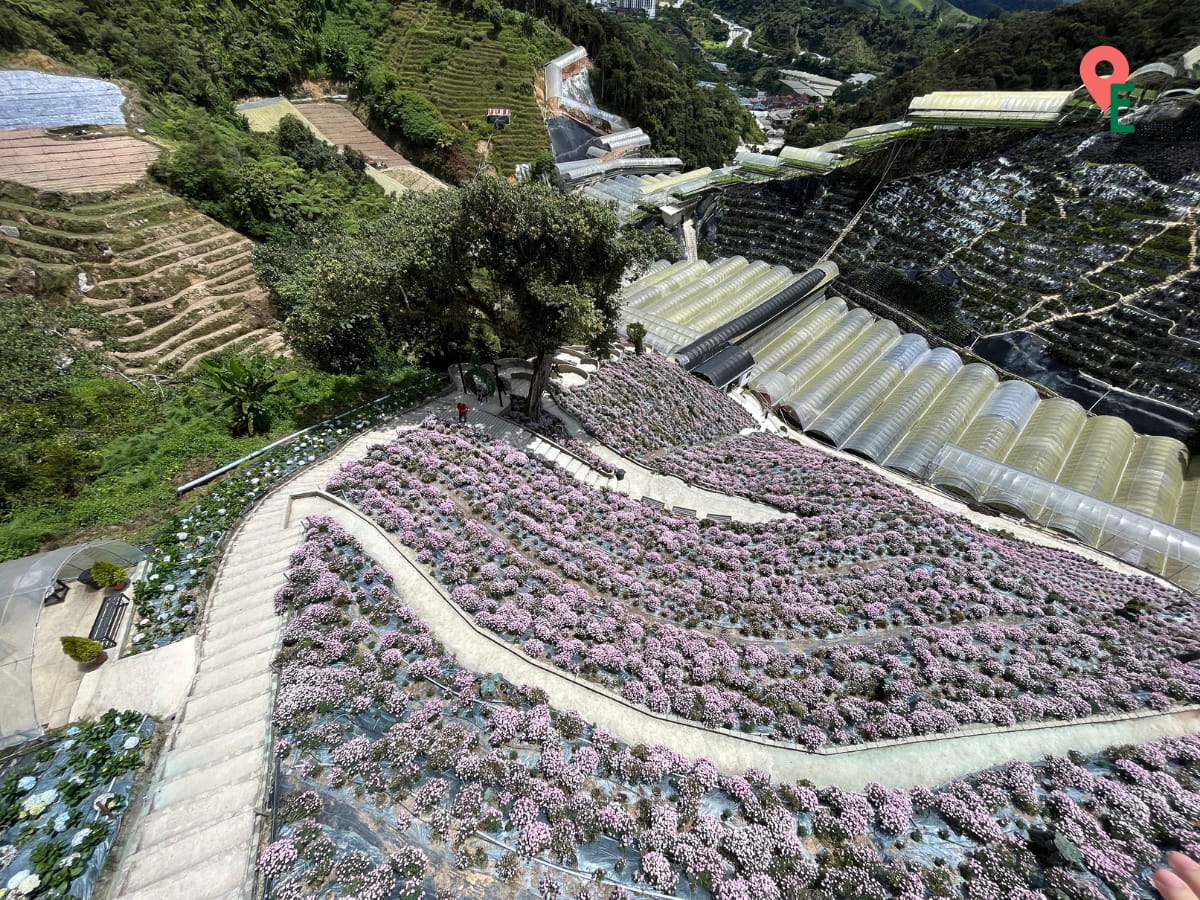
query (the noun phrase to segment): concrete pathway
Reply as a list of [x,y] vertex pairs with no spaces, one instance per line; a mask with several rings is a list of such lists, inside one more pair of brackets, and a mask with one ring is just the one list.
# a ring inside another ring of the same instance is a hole
[[585,445],[589,451],[626,472],[622,480],[607,476],[524,428],[485,409],[469,413],[468,420],[492,435],[566,468],[569,473],[588,484],[621,492],[636,499],[649,498],[671,509],[682,508],[697,516],[718,515],[745,522],[761,522],[784,518],[794,518],[794,514],[743,498],[694,487],[677,477],[659,474],[610,450],[589,435],[571,418],[547,397],[545,403],[546,409],[562,420],[571,436]]
[[664,744],[689,757],[709,757],[723,773],[737,774],[752,766],[771,773],[778,780],[808,779],[819,785],[835,784],[855,791],[872,781],[896,788],[937,784],[1016,759],[1037,761],[1049,753],[1064,754],[1071,749],[1091,754],[1112,746],[1200,732],[1200,706],[1171,711],[1096,716],[1071,722],[1032,723],[1024,727],[973,726],[957,732],[809,752],[787,744],[725,730],[711,730],[688,720],[635,707],[611,691],[549,664],[526,656],[519,648],[478,625],[456,605],[411,550],[354,507],[322,491],[294,491],[288,521],[295,523],[312,514],[330,515],[360,540],[366,553],[393,575],[398,592],[465,668],[482,673],[498,673],[515,684],[530,684],[545,690],[553,707],[578,710],[585,720],[605,728],[629,744]]
[[[544,687],[554,705],[573,709],[628,741],[666,744],[689,756],[708,756],[727,773],[755,765],[785,779],[805,778],[855,789],[872,780],[895,786],[936,783],[1015,758],[1036,759],[1049,752],[1084,751],[1200,730],[1200,709],[1017,729],[978,730],[818,755],[732,732],[713,732],[689,722],[631,707],[618,696],[530,658],[469,620],[394,539],[360,513],[320,491],[339,465],[360,458],[370,445],[390,440],[398,429],[415,427],[430,412],[451,417],[459,396],[441,398],[385,427],[359,436],[326,459],[302,471],[267,495],[231,533],[203,616],[195,676],[157,764],[152,787],[144,803],[127,821],[127,840],[109,896],[129,900],[158,900],[177,896],[195,900],[252,898],[256,883],[255,860],[266,823],[275,676],[271,669],[284,619],[274,615],[270,598],[283,582],[289,556],[300,540],[303,517],[317,511],[334,515],[361,539],[366,550],[393,573],[404,596],[465,667]],[[627,470],[626,480],[605,485],[637,497],[650,496],[664,503],[756,522],[782,516],[778,509],[699,489],[633,464],[581,434],[589,449]],[[558,449],[468,399],[468,421],[545,458],[563,460]],[[597,485],[604,476],[587,467],[575,468],[576,475]],[[570,430],[579,431],[571,419],[562,415]]]
[[[385,427],[359,436],[328,458],[305,469],[261,500],[229,537],[209,598],[198,640],[198,662],[183,705],[157,765],[153,787],[131,828],[113,895],[124,900],[154,900],[175,895],[197,900],[251,897],[255,882],[255,861],[269,786],[271,729],[269,721],[276,679],[270,667],[284,621],[273,613],[271,599],[283,582],[289,555],[302,539],[301,516],[285,518],[292,493],[321,489],[340,464],[361,458],[369,446],[391,440],[398,430],[415,427],[431,412],[451,419],[460,396],[441,398]],[[586,483],[636,492],[662,489],[655,498],[668,504],[712,498],[702,511],[721,509],[738,518],[760,520],[779,511],[709,492],[681,493],[660,476],[621,483],[594,470],[530,432],[491,413],[498,405],[469,400],[468,422],[562,466]],[[355,525],[357,532],[371,527],[361,518]],[[412,572],[410,567],[395,565],[399,572]]]
[[[190,690],[158,762],[151,791],[133,827],[112,896],[128,900],[163,900],[170,897],[221,900],[252,897],[256,877],[255,862],[269,786],[271,726],[275,679],[271,666],[284,620],[273,613],[272,595],[283,584],[289,556],[301,540],[300,521],[282,524],[291,491],[322,487],[341,463],[360,458],[371,444],[389,441],[396,433],[396,423],[353,439],[333,455],[305,469],[263,499],[242,521],[229,539],[208,601],[199,635],[199,660]],[[411,427],[432,409],[448,413],[451,401],[441,400],[405,417]]]

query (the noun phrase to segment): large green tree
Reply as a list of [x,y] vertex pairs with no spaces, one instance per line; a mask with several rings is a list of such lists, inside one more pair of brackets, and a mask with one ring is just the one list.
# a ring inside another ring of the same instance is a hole
[[647,234],[622,229],[610,208],[575,195],[563,195],[542,184],[514,185],[500,178],[481,177],[456,190],[403,196],[388,216],[363,226],[355,236],[331,227],[306,230],[291,245],[259,247],[255,258],[295,348],[316,364],[330,371],[356,371],[385,355],[399,353],[425,361],[443,362],[476,346],[533,358],[536,366],[527,402],[530,415],[538,415],[555,348],[563,344],[595,341],[615,326],[619,309],[617,297],[621,274],[673,246],[665,232]]

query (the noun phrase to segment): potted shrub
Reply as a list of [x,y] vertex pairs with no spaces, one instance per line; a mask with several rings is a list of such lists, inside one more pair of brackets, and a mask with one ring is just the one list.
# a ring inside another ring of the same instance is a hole
[[91,576],[96,585],[102,588],[112,588],[119,591],[125,589],[128,584],[126,571],[123,567],[103,561],[96,561],[91,568]]
[[88,638],[77,636],[63,636],[61,640],[64,653],[73,660],[86,665],[98,665],[107,660],[107,654],[100,642]]

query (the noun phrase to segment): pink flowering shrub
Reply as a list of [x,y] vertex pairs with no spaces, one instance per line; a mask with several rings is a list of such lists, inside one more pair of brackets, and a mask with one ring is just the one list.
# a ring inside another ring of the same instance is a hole
[[[350,544],[339,544],[327,521],[313,519],[299,560],[322,559],[350,600],[344,608],[315,602],[292,612],[279,660],[281,689],[274,709],[279,739],[292,749],[281,758],[280,837],[262,852],[260,867],[272,880],[272,897],[350,896],[386,898],[432,896],[431,873],[449,877],[472,847],[485,847],[476,834],[500,842],[488,868],[499,878],[516,878],[525,855],[536,885],[545,859],[570,868],[602,846],[630,863],[606,876],[671,894],[683,880],[703,886],[716,898],[821,896],[917,898],[936,895],[1036,899],[1052,888],[1072,897],[1151,897],[1146,876],[1171,846],[1200,847],[1200,736],[1160,741],[1092,758],[1049,757],[1044,763],[1011,763],[941,787],[898,791],[871,784],[863,792],[773,781],[761,770],[722,776],[708,759],[691,760],[666,747],[632,746],[542,702],[535,689],[522,689],[457,668],[428,637],[428,628],[398,596],[371,589],[384,582]],[[379,834],[380,847],[341,835],[346,808],[354,806],[365,820],[423,821],[411,834],[438,835],[421,847],[407,829]],[[380,657],[399,650],[404,662],[437,661],[439,678],[411,680],[404,665],[383,667]],[[620,884],[595,896],[626,896]],[[562,896],[562,875],[551,876]]]
[[[328,484],[418,552],[466,614],[528,654],[608,687],[631,703],[719,728],[749,731],[809,748],[950,732],[968,723],[1001,726],[1200,701],[1200,672],[1174,658],[1195,645],[1193,602],[1144,580],[1116,575],[1069,556],[1020,547],[924,505],[886,481],[857,490],[848,467],[820,493],[821,513],[756,525],[687,521],[615,493],[592,490],[500,442],[481,439],[472,429],[436,422],[371,450],[366,459],[343,467]],[[300,557],[302,587],[282,589],[335,607],[330,580],[309,572]],[[1118,615],[1130,598],[1172,615]],[[421,659],[408,676],[438,678],[437,663]]]
[[621,453],[635,458],[676,446],[703,442],[753,426],[753,418],[727,396],[686,373],[674,363],[654,352],[638,355],[624,355],[603,365],[587,383],[569,390],[554,388],[555,400],[582,423],[586,429],[603,443]]

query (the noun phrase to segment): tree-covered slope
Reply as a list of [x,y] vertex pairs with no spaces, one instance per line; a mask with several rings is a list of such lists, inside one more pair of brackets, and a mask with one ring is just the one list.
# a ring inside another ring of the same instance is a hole
[[1176,61],[1179,54],[1200,42],[1200,0],[1082,0],[1047,11],[1024,11],[984,23],[966,46],[940,51],[897,78],[871,83],[855,106],[848,108],[841,117],[849,125],[875,124],[902,117],[912,97],[935,90],[1041,90],[1072,89],[1080,85],[1079,62],[1088,49],[1102,44],[1118,47],[1134,67],[1161,59]]

